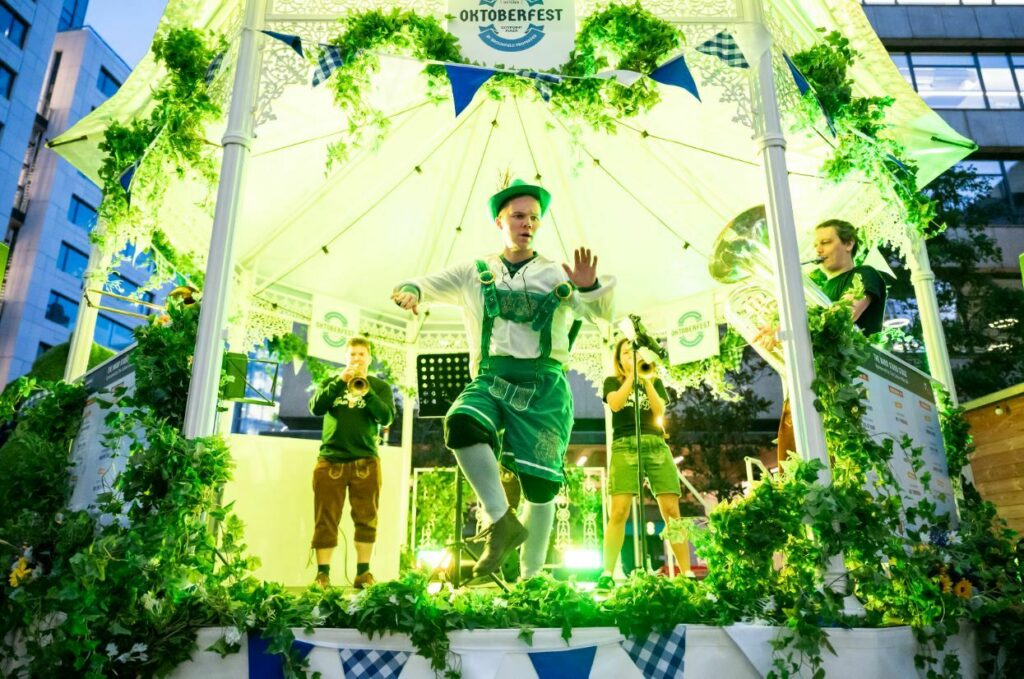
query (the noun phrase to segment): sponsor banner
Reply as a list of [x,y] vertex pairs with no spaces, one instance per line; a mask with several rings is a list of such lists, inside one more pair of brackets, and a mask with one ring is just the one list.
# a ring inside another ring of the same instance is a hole
[[675,317],[675,321],[668,334],[668,345],[670,365],[678,365],[705,359],[719,354],[719,335],[715,315],[714,298],[712,294],[706,294],[689,299],[681,305]]
[[575,4],[573,0],[448,0],[448,31],[459,39],[462,52],[469,60],[482,65],[516,68],[551,69],[566,63],[574,46],[575,28]]
[[345,358],[345,344],[350,337],[358,332],[360,320],[359,308],[328,296],[314,295],[312,301],[312,318],[307,337],[308,355],[338,363],[343,363]]

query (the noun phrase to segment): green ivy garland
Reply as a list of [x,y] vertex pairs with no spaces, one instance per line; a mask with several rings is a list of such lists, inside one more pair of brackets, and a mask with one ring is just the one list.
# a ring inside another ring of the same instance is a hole
[[[166,190],[171,176],[181,176],[191,171],[198,172],[209,185],[216,185],[217,166],[205,139],[205,125],[220,116],[221,108],[213,99],[205,82],[207,65],[226,47],[226,40],[190,28],[175,28],[157,36],[151,45],[155,60],[167,69],[168,77],[153,93],[154,108],[147,118],[133,120],[126,125],[115,122],[108,127],[98,149],[105,154],[98,172],[103,196],[98,212],[98,223],[91,233],[93,243],[108,261],[128,242],[140,249],[151,248],[161,255],[154,260],[157,270],[152,285],[171,279],[180,272],[194,284],[202,283],[202,272],[189,262],[191,258],[177,253],[157,225],[156,216],[144,214],[137,202],[158,202]],[[138,163],[132,182],[132,202],[121,183],[122,175]]]
[[738,397],[728,379],[728,373],[740,370],[747,341],[731,327],[726,328],[719,342],[719,354],[708,358],[679,365],[667,367],[668,373],[674,383],[686,390],[706,385],[716,397],[726,400],[736,400]]
[[924,239],[941,231],[942,227],[933,224],[937,204],[919,191],[916,164],[907,158],[905,148],[886,133],[885,113],[894,101],[892,97],[858,97],[853,94],[853,82],[847,73],[860,55],[840,33],[834,31],[825,35],[822,41],[807,49],[793,55],[792,60],[811,86],[811,90],[803,96],[798,110],[799,126],[804,129],[815,129],[823,111],[835,127],[836,141],[834,153],[823,165],[822,172],[832,181],[838,182],[859,171],[869,182],[891,190],[893,201],[901,205],[906,223]]
[[[674,26],[636,5],[613,5],[588,17],[580,27],[572,54],[559,73],[570,77],[550,84],[552,112],[573,127],[584,125],[607,132],[615,132],[614,120],[647,111],[661,99],[657,89],[644,79],[627,88],[612,80],[592,78],[596,73],[610,68],[649,73],[682,45],[682,35]],[[346,113],[349,123],[348,136],[328,146],[328,165],[344,162],[353,148],[362,145],[370,130],[374,144],[386,135],[390,120],[381,112],[373,108],[364,98],[373,74],[380,69],[379,53],[407,56],[426,61],[469,63],[458,48],[457,39],[447,32],[437,19],[411,11],[395,9],[389,12],[375,10],[353,13],[341,19],[342,33],[328,42],[339,49],[345,64],[335,71],[329,83],[337,105]],[[494,100],[522,97],[540,98],[530,79],[499,71],[482,88]],[[449,81],[444,65],[430,63],[424,67],[428,100],[438,102],[448,98]]]

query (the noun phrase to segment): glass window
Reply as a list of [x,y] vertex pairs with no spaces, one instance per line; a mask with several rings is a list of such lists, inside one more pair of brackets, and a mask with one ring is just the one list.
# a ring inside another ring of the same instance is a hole
[[39,342],[37,349],[36,357],[37,359],[43,354],[47,351],[52,348],[52,345],[44,342]]
[[120,88],[121,84],[117,79],[104,68],[101,67],[99,77],[97,83],[97,87],[102,93],[108,97],[113,95]]
[[1021,109],[1023,102],[1020,87],[1024,73],[1024,56],[1018,55],[991,53],[904,53],[891,55],[900,72],[932,108],[963,109]]
[[79,303],[55,291],[51,291],[44,316],[48,320],[64,327],[72,327],[76,319]]
[[97,214],[96,209],[76,195],[73,195],[69,206],[68,217],[69,221],[90,231],[95,226]]
[[10,99],[16,74],[11,68],[1,62],[0,63],[0,95],[7,99]]
[[973,170],[986,186],[984,192],[966,197],[978,199],[982,204],[994,209],[993,219],[1000,221],[1009,220],[1018,221],[1024,217],[1024,163],[1014,160],[979,160],[974,159],[957,164],[958,168]]
[[132,329],[102,314],[97,317],[96,328],[94,338],[95,342],[116,351],[124,348],[131,344],[134,340],[132,333]]
[[88,262],[88,255],[64,242],[62,242],[58,253],[57,264],[59,269],[77,278],[81,278],[86,270]]
[[19,16],[4,2],[0,2],[0,32],[19,48],[23,47],[28,24]]

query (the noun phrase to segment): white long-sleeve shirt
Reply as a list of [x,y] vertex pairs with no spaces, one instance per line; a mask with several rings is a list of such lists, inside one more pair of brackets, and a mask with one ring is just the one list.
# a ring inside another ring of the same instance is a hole
[[[482,286],[475,261],[455,266],[440,272],[405,281],[398,286],[409,285],[419,289],[421,303],[457,305],[462,308],[469,346],[472,374],[477,374],[480,362],[481,338],[485,313]],[[611,322],[613,314],[613,292],[615,277],[602,275],[599,288],[588,292],[574,291],[571,300],[556,307],[552,320],[550,357],[565,364],[569,357],[568,333],[573,321],[578,318],[594,321],[599,318]],[[495,277],[495,286],[500,290],[548,294],[558,285],[569,280],[562,266],[539,255],[510,276],[498,253],[482,258]],[[541,333],[532,329],[530,322],[520,323],[495,318],[488,352],[490,356],[505,356],[517,358],[538,358],[541,353]]]

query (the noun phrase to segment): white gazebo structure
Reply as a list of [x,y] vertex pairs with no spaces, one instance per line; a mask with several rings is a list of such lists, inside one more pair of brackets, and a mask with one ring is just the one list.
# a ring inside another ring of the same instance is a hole
[[[384,54],[365,98],[391,122],[380,142],[356,147],[346,161],[325,171],[329,144],[346,138],[350,126],[327,86],[311,87],[312,64],[263,30],[298,36],[309,52],[342,31],[336,19],[365,9],[393,7],[443,19],[450,7],[442,0],[395,0],[378,4],[352,0],[170,0],[162,26],[190,25],[224,35],[231,45],[214,87],[223,99],[225,117],[208,126],[207,139],[220,171],[216,188],[188,176],[173,179],[161,195],[132,194],[180,252],[194,253],[207,272],[186,422],[187,436],[209,435],[215,431],[218,376],[226,341],[237,352],[313,318],[319,299],[341,300],[359,310],[359,331],[371,336],[394,371],[413,387],[416,352],[456,351],[464,347],[457,314],[438,308],[424,321],[401,315],[388,298],[396,282],[491,252],[498,245],[484,207],[500,172],[541,180],[555,197],[550,215],[538,236],[537,248],[553,259],[570,259],[573,248],[586,245],[600,256],[599,271],[617,276],[616,307],[623,313],[643,313],[655,330],[666,331],[677,303],[703,294],[726,295],[729,289],[707,273],[712,245],[726,223],[751,206],[766,205],[786,372],[800,454],[826,459],[823,432],[810,387],[813,371],[801,268],[815,223],[839,217],[858,225],[869,240],[896,233],[913,273],[933,377],[948,387],[952,384],[924,243],[903,226],[903,216],[885,188],[857,179],[832,184],[819,170],[834,148],[824,118],[816,130],[795,130],[794,113],[800,97],[782,55],[796,53],[820,41],[819,29],[839,30],[862,55],[852,72],[857,95],[895,97],[887,116],[889,131],[918,166],[918,184],[924,185],[975,148],[929,109],[899,74],[855,0],[661,0],[641,3],[655,15],[676,25],[686,38],[684,52],[701,98],[679,88],[661,87],[661,102],[646,113],[615,121],[613,134],[565,122],[539,97],[489,99],[481,92],[457,118],[450,101],[430,102],[424,87],[423,62]],[[138,66],[117,95],[49,145],[93,180],[103,157],[98,147],[109,124],[146,114],[152,108],[151,86],[166,75],[150,55]],[[602,376],[604,335],[591,330],[582,337],[572,366],[596,381]],[[67,377],[83,374],[96,311],[81,305]],[[750,68],[736,67],[694,48],[724,30],[733,34]],[[402,478],[408,478],[413,408],[404,408]],[[578,23],[599,8],[592,0],[579,0],[573,5]]]

